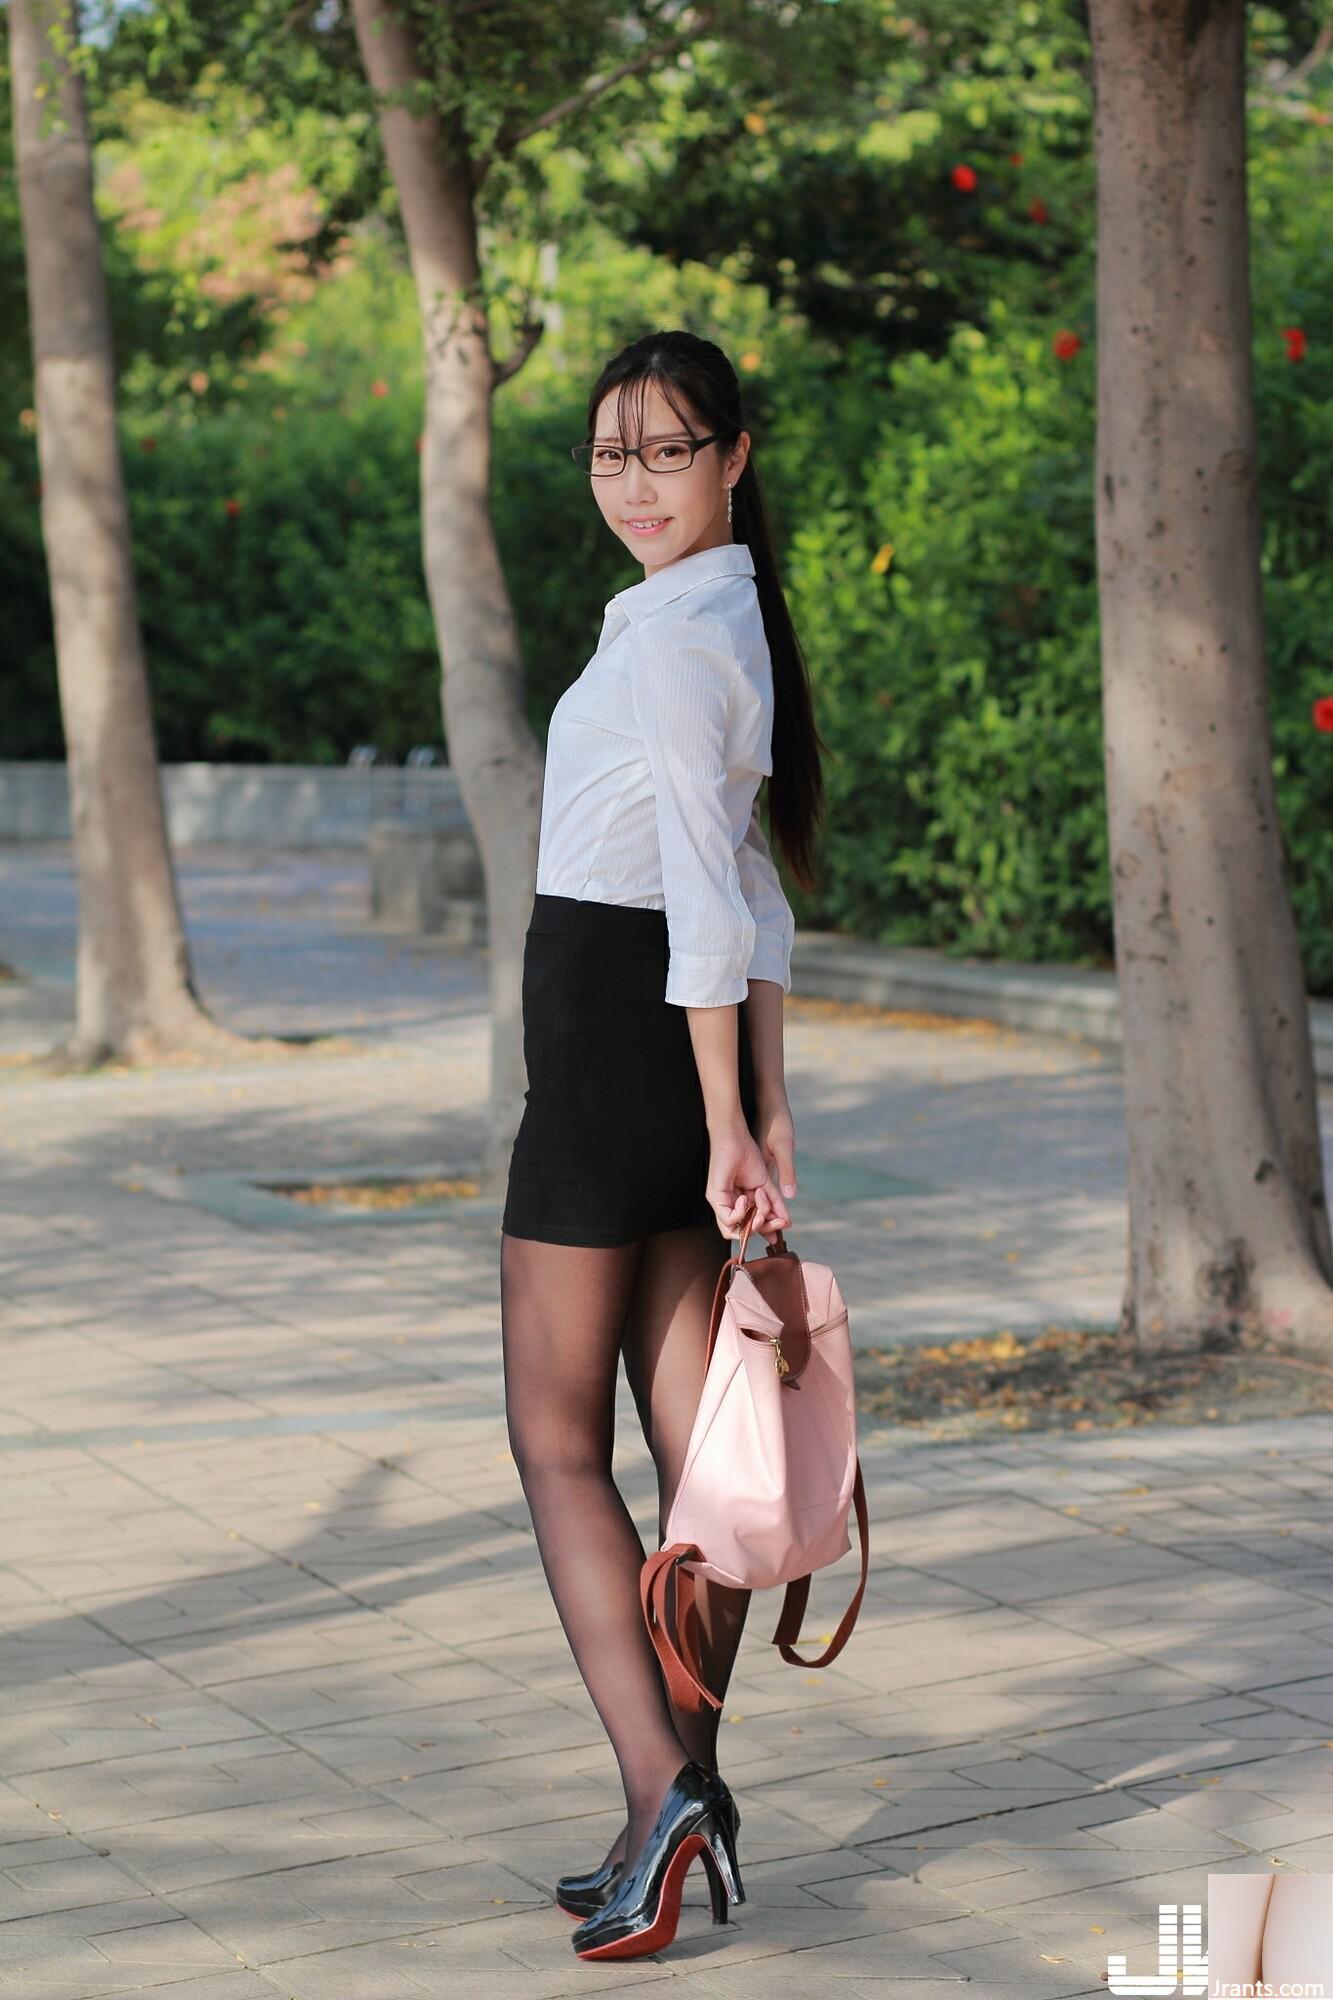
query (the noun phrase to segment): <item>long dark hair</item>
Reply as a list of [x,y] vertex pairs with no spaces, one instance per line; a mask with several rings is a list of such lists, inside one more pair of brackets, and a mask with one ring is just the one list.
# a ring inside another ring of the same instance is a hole
[[[766,781],[770,830],[800,888],[809,891],[817,885],[813,854],[824,803],[820,750],[825,747],[816,727],[808,668],[789,613],[779,574],[752,442],[743,471],[733,487],[733,537],[752,551],[757,591],[772,662],[774,705],[771,778]],[[726,450],[746,426],[739,381],[731,362],[715,343],[682,329],[647,333],[629,344],[607,363],[590,392],[586,434],[593,439],[598,410],[608,393],[618,390],[617,423],[621,438],[640,437],[645,387],[654,382],[691,435],[720,432],[719,450]],[[636,403],[633,432],[625,428],[630,405]]]

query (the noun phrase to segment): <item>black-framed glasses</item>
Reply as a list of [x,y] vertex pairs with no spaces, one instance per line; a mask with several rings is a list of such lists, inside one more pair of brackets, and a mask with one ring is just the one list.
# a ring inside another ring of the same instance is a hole
[[731,434],[723,432],[699,437],[664,439],[636,447],[592,441],[571,447],[571,454],[577,466],[591,476],[616,476],[626,468],[629,456],[638,456],[646,469],[655,474],[687,470],[699,449]]

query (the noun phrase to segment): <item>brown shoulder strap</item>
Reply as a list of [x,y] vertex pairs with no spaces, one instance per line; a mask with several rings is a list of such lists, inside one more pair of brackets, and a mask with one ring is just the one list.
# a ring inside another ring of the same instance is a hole
[[[662,1549],[646,1559],[640,1574],[640,1593],[646,1623],[659,1658],[673,1705],[686,1712],[701,1712],[707,1704],[719,1709],[723,1701],[704,1684],[699,1666],[697,1614],[693,1573],[680,1567],[683,1559],[704,1560],[702,1551],[696,1544],[681,1542]],[[669,1584],[675,1578],[675,1633],[668,1616]]]
[[811,1579],[809,1575],[788,1583],[777,1626],[771,1643],[777,1645],[784,1661],[812,1668],[821,1668],[831,1663],[842,1650],[856,1622],[867,1581],[869,1556],[868,1513],[862,1470],[858,1457],[853,1493],[860,1545],[860,1579],[850,1603],[825,1652],[818,1659],[804,1660],[795,1651],[808,1600]]

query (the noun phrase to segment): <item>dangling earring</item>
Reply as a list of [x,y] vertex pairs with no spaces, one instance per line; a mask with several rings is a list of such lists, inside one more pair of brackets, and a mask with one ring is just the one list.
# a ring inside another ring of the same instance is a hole
[[727,515],[728,525],[730,526],[732,522],[733,504],[733,491],[732,486],[728,483],[727,492]]

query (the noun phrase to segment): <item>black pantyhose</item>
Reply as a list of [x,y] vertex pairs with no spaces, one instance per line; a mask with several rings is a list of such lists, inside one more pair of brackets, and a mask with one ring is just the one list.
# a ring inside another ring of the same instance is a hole
[[[710,1707],[696,1716],[673,1707],[643,1620],[638,1577],[647,1552],[611,1474],[617,1370],[621,1356],[660,1481],[659,1535],[664,1527],[702,1389],[709,1314],[718,1271],[730,1251],[712,1223],[650,1235],[631,1245],[600,1248],[561,1245],[503,1234],[501,1250],[502,1331],[508,1435],[532,1518],[543,1568],[567,1639],[617,1758],[628,1809],[628,1825],[610,1853],[638,1852],[671,1781],[687,1757],[716,1768],[718,1713]],[[751,1593],[700,1582],[697,1586],[701,1668],[709,1688],[724,1695],[741,1636]]]

